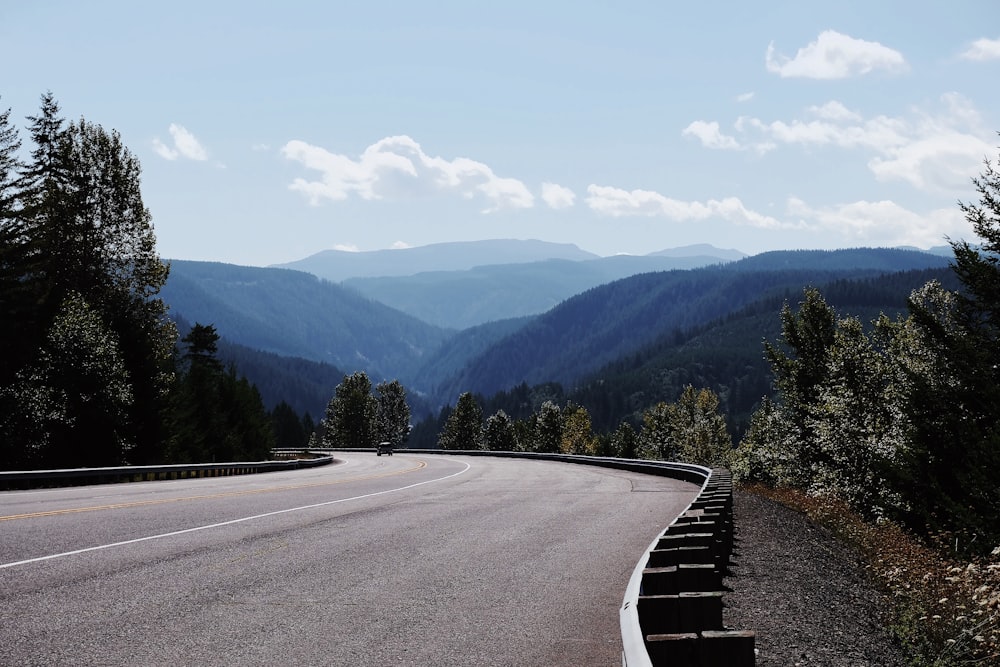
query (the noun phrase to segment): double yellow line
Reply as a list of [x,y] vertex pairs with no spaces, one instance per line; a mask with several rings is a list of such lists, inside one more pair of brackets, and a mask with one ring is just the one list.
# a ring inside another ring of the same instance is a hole
[[0,521],[9,521],[63,515],[86,512],[121,509],[181,502],[244,496],[258,494],[336,485],[345,483],[377,479],[415,472],[427,466],[425,461],[417,461],[415,466],[401,470],[353,477],[348,477],[329,481],[280,486],[240,491],[139,501],[73,508],[0,516]]

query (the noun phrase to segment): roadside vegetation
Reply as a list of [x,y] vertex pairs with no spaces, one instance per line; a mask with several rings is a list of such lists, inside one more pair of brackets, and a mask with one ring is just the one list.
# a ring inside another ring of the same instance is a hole
[[735,478],[753,490],[802,510],[858,547],[874,577],[885,586],[896,604],[895,632],[910,649],[917,665],[1000,664],[1000,390],[1000,175],[990,161],[974,183],[980,201],[959,205],[982,243],[953,242],[954,269],[962,288],[953,292],[932,281],[910,295],[908,316],[892,320],[882,316],[867,330],[857,318],[840,318],[816,289],[806,289],[797,311],[787,304],[781,312],[781,339],[764,347],[778,388],[774,399],[765,399],[729,462]]

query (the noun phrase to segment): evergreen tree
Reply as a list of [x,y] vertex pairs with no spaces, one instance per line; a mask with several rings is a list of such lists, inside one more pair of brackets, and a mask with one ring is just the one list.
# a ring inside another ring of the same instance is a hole
[[786,303],[781,310],[782,336],[779,344],[765,343],[765,355],[770,364],[781,399],[784,415],[788,418],[795,433],[794,443],[797,449],[794,455],[804,471],[830,464],[818,446],[811,417],[819,400],[819,388],[826,376],[828,359],[836,331],[836,314],[816,288],[807,288],[804,292],[805,299],[800,303],[797,313]]
[[377,399],[372,395],[371,382],[365,372],[360,371],[350,375],[345,375],[327,406],[324,420],[321,424],[321,447],[341,448],[373,447],[377,444],[375,425],[378,407]]
[[732,443],[724,418],[719,412],[719,399],[715,393],[706,388],[696,391],[689,384],[684,390],[678,402],[668,407],[669,420],[672,433],[670,439],[679,445],[679,459],[686,462],[711,467],[724,465],[728,460]]
[[940,294],[917,294],[910,301],[911,313],[928,351],[937,361],[929,365],[935,373],[910,372],[911,389],[905,412],[912,426],[910,447],[906,453],[903,484],[916,485],[923,491],[912,499],[909,521],[917,527],[955,532],[960,548],[984,552],[1000,542],[1000,484],[997,472],[1000,468],[1000,344],[1000,173],[988,159],[980,176],[972,180],[980,200],[959,205],[982,244],[977,247],[965,241],[952,242],[954,270],[963,288],[948,301]]
[[397,448],[402,446],[410,430],[410,412],[406,399],[406,393],[401,383],[397,380],[379,383],[376,387],[377,395],[376,426],[376,438],[378,442],[390,442],[393,447]]
[[280,448],[306,448],[312,429],[307,430],[305,422],[286,401],[282,400],[270,411],[270,417],[276,441],[276,446]]
[[798,448],[790,442],[794,437],[790,421],[786,416],[782,407],[771,400],[767,395],[761,399],[759,407],[753,413],[746,433],[738,446],[731,454],[729,466],[735,481],[746,483],[759,483],[775,486],[795,486],[800,472],[800,467],[793,454]]
[[[165,316],[166,306],[155,297],[168,272],[156,254],[151,218],[140,197],[138,162],[122,144],[117,134],[82,120],[67,126],[51,93],[45,94],[39,115],[29,117],[29,134],[34,146],[29,159],[22,165],[13,156],[18,141],[5,114],[0,121],[0,307],[4,316],[0,336],[6,352],[0,366],[0,382],[9,385],[17,377],[45,378],[51,384],[44,393],[71,396],[88,392],[80,375],[56,373],[39,367],[39,363],[54,361],[52,353],[43,354],[43,341],[52,341],[53,327],[65,325],[68,310],[91,313],[116,343],[116,357],[123,366],[130,385],[131,402],[101,419],[93,415],[67,414],[66,437],[89,443],[118,443],[117,461],[155,458],[162,441],[163,402],[172,376],[172,350],[177,334]],[[0,408],[6,412],[24,409],[9,392]],[[68,411],[93,407],[72,402],[64,404]],[[8,443],[11,448],[30,448],[30,441]],[[94,462],[108,458],[95,450]],[[92,350],[87,356],[104,355],[101,350]]]
[[517,447],[517,438],[513,422],[506,412],[501,409],[486,419],[484,430],[484,448],[492,451],[515,451]]
[[562,444],[563,426],[563,416],[562,411],[556,403],[550,400],[545,400],[533,419],[534,425],[533,431],[534,439],[534,446],[532,450],[543,453],[558,453]]
[[638,454],[639,440],[637,433],[631,424],[627,422],[621,422],[615,431],[611,434],[609,446],[610,451],[609,455],[621,458],[630,459],[637,458]]
[[642,419],[642,427],[638,436],[639,441],[637,451],[639,458],[671,461],[676,460],[680,452],[680,445],[673,439],[674,434],[672,426],[669,405],[665,402],[660,402],[644,411]]
[[183,357],[183,371],[173,393],[172,408],[173,420],[167,455],[172,462],[217,462],[262,460],[267,458],[275,444],[274,432],[258,391],[249,381],[239,376],[233,367],[226,369],[216,355],[219,336],[213,326],[196,323],[182,341],[186,347]]
[[460,395],[454,410],[448,418],[438,440],[439,448],[449,450],[472,450],[483,449],[483,422],[482,409],[474,396],[468,391]]

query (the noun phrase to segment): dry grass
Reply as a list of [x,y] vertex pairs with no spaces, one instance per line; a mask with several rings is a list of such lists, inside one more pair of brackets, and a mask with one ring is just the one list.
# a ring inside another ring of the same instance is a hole
[[961,665],[1000,665],[1000,546],[989,557],[964,563],[947,555],[947,537],[937,539],[942,548],[932,548],[924,545],[899,527],[887,521],[875,524],[863,520],[845,503],[834,498],[811,496],[797,490],[752,485],[744,488],[807,514],[810,518],[858,548],[871,575],[891,596],[895,603],[893,630],[909,650],[914,665],[941,667]]

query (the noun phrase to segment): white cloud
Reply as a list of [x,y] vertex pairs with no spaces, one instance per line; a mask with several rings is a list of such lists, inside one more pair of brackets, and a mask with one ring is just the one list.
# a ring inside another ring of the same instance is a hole
[[989,39],[983,38],[975,41],[961,55],[962,58],[970,60],[979,61],[993,60],[1000,59],[1000,39]]
[[703,220],[715,217],[724,219],[728,221],[760,228],[778,228],[787,227],[783,222],[747,209],[738,198],[730,197],[720,200],[710,200],[706,202],[688,202],[669,198],[655,191],[639,190],[628,191],[617,188],[591,184],[588,188],[586,203],[595,212],[613,217],[637,216],[654,217],[662,217],[678,222]]
[[333,249],[338,251],[355,253],[360,252],[359,246],[352,244],[334,244]]
[[557,184],[545,182],[542,185],[542,198],[551,209],[562,209],[572,207],[575,202],[576,195],[571,189]]
[[[741,117],[733,124],[737,135],[733,140],[736,144],[764,153],[783,145],[837,148],[862,151],[868,154],[867,166],[877,180],[906,182],[918,188],[951,193],[968,189],[969,179],[978,173],[984,157],[992,153],[991,132],[972,103],[961,95],[950,93],[941,97],[941,108],[932,110],[914,109],[905,117],[876,116],[868,118],[836,101],[808,108],[808,118],[766,122],[752,117]],[[712,128],[713,124],[697,121],[688,127]]]
[[195,136],[185,128],[177,124],[170,124],[169,129],[172,139],[172,146],[164,143],[158,137],[153,139],[153,148],[156,153],[167,160],[175,160],[181,157],[198,161],[204,161],[208,159],[208,153]]
[[489,203],[484,213],[507,208],[531,208],[534,204],[534,197],[524,183],[516,179],[499,177],[485,164],[466,158],[446,159],[427,155],[416,141],[407,136],[386,137],[366,148],[357,160],[296,140],[289,141],[282,149],[282,154],[288,159],[299,162],[308,169],[320,172],[319,181],[296,178],[289,187],[306,195],[312,205],[317,205],[324,199],[342,201],[353,195],[369,200],[410,198],[449,191],[467,199],[482,197]]
[[841,122],[849,121],[854,122],[862,121],[863,117],[858,113],[850,110],[839,101],[830,101],[820,106],[809,107],[809,111],[820,118],[826,120]]
[[799,49],[794,58],[776,54],[773,42],[768,46],[766,53],[766,69],[785,78],[796,77],[818,79],[840,79],[867,74],[875,70],[900,71],[906,69],[906,62],[902,54],[877,42],[872,42],[854,38],[829,29],[821,33],[816,40]]
[[715,149],[734,150],[738,150],[740,146],[736,139],[731,136],[725,135],[721,133],[718,122],[694,121],[687,126],[681,133],[685,136],[693,136],[699,139],[705,147]]
[[788,215],[799,219],[801,224],[809,228],[835,233],[844,238],[844,243],[871,246],[891,246],[907,245],[925,248],[944,245],[947,238],[958,238],[967,237],[970,230],[960,211],[956,207],[934,210],[926,214],[919,214],[904,208],[891,201],[861,201],[829,207],[813,208],[801,200],[793,197],[786,202]]
[[755,94],[754,92],[749,92],[738,95],[736,99],[739,102],[743,103],[751,101],[754,98]]
[[391,245],[391,249],[408,249],[412,247],[412,245],[406,242],[400,240],[395,242]]

